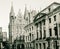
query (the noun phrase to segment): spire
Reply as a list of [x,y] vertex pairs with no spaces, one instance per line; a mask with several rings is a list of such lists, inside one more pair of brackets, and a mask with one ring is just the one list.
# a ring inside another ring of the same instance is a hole
[[11,7],[10,16],[14,16],[15,15],[13,6],[13,2],[11,2]]
[[25,3],[25,7],[24,16],[24,20],[25,18],[25,17],[28,13],[27,7]]
[[18,14],[17,16],[20,17],[22,17],[21,9],[19,9]]
[[27,5],[25,3],[25,13],[27,9]]
[[32,11],[31,8],[31,4],[30,7],[30,13]]
[[18,14],[21,14],[21,9],[19,9]]

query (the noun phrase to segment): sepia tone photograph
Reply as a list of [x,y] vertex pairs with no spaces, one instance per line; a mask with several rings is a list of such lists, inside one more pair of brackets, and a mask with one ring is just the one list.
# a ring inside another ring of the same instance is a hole
[[60,49],[60,0],[0,0],[0,49]]

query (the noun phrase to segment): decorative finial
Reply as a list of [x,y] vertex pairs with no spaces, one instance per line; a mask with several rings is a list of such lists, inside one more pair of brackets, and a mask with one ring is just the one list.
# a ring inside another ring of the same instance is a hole
[[27,4],[25,4],[25,9],[27,9]]
[[32,11],[31,8],[31,4],[30,7],[30,13]]
[[13,8],[13,1],[11,1],[11,5]]
[[13,1],[11,1],[11,9],[13,9]]
[[11,3],[11,9],[10,13],[11,17],[13,15],[15,15],[13,5],[13,0]]

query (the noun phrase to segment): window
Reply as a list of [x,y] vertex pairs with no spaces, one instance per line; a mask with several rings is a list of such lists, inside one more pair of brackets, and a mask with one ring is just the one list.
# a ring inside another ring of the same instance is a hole
[[32,41],[34,39],[34,35],[32,33]]
[[26,37],[26,42],[27,40],[27,35]]
[[29,35],[28,37],[28,42],[29,40]]
[[32,25],[32,29],[33,31],[33,27]]
[[45,43],[43,43],[44,49],[46,49]]
[[23,39],[24,41],[24,37],[25,37],[23,34]]
[[37,33],[37,41],[38,39],[38,31]]
[[57,27],[54,27],[55,35],[57,35],[58,34],[57,29]]
[[56,21],[56,14],[54,17],[54,21]]
[[31,40],[31,32],[30,34],[30,42]]
[[51,8],[49,7],[48,9],[50,13],[51,9]]
[[41,43],[39,43],[39,45],[40,49],[41,49]]
[[[60,29],[60,24],[59,23],[59,27]],[[60,34],[60,30],[59,31],[59,36]]]
[[46,30],[44,30],[44,38],[46,38]]
[[43,25],[45,25],[45,20],[43,20]]
[[30,46],[31,48],[31,43]]
[[31,27],[30,30],[31,32]]
[[42,28],[42,23],[40,21],[40,31]]
[[54,49],[58,49],[60,48],[56,45],[59,44],[57,41],[54,41],[53,44]]
[[12,16],[11,16],[12,18],[14,17]]
[[40,29],[40,38],[42,38],[42,31]]
[[38,27],[38,22],[36,25],[37,29]]
[[38,49],[38,44],[36,42],[36,49]]
[[52,36],[52,29],[50,27],[49,32],[50,36]]
[[49,23],[51,23],[51,18],[49,18]]

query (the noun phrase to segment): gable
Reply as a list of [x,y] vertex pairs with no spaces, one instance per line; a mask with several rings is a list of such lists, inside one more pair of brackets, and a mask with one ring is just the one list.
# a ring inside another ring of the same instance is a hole
[[36,21],[47,14],[43,13],[39,13],[35,16],[34,21],[35,22]]

